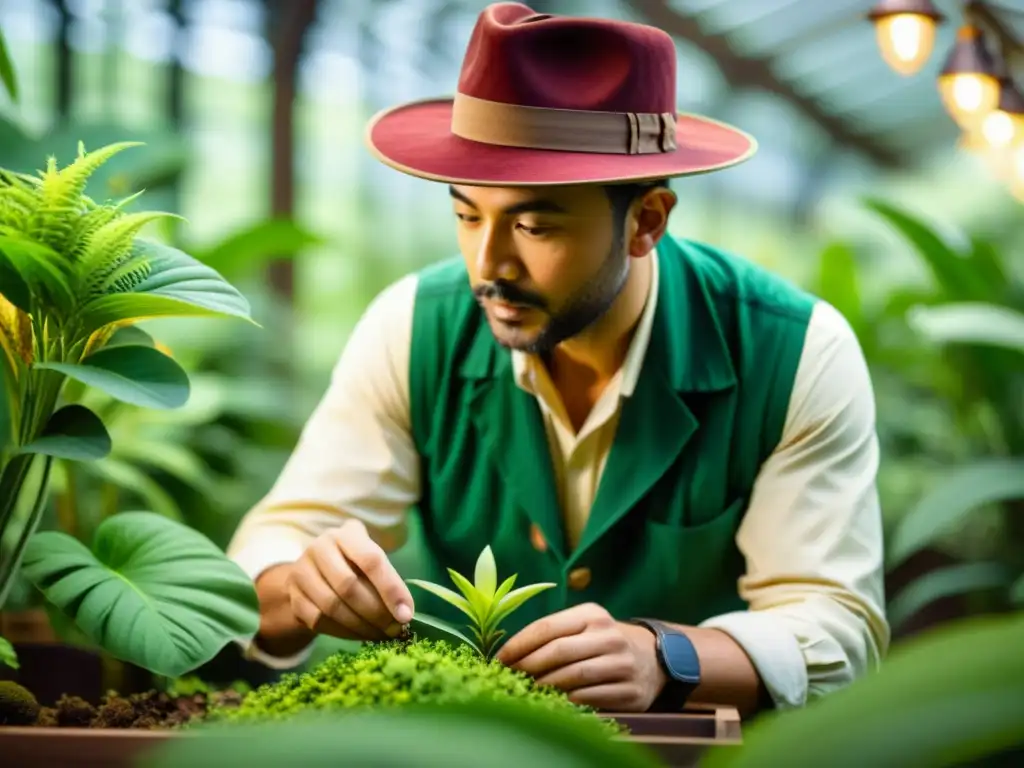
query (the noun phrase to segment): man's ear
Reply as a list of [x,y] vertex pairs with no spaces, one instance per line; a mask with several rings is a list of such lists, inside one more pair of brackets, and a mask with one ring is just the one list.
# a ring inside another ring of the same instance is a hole
[[667,230],[669,217],[677,201],[676,193],[666,187],[656,187],[646,192],[633,206],[633,233],[629,243],[629,255],[635,258],[641,258],[654,249]]

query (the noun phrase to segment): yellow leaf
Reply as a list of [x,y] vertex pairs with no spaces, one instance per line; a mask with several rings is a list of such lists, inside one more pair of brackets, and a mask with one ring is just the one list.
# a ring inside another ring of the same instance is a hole
[[28,315],[9,302],[4,296],[0,293],[0,345],[7,357],[12,371],[16,377],[22,365],[31,365],[33,358],[33,337],[31,319]]

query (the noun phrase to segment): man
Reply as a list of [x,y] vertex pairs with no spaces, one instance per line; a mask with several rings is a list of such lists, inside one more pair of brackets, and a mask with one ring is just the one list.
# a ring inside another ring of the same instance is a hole
[[511,3],[492,5],[481,14],[470,41],[455,99],[421,102],[386,111],[372,121],[366,137],[375,156],[400,171],[448,184],[462,259],[435,265],[386,289],[369,307],[346,345],[327,392],[273,490],[242,522],[229,551],[256,581],[263,622],[250,654],[281,669],[299,664],[316,633],[367,640],[394,636],[416,609],[458,620],[430,595],[412,593],[387,557],[405,542],[408,509],[418,508],[430,579],[446,583],[446,567],[469,575],[483,546],[491,545],[502,577],[516,572],[519,585],[547,580],[558,584],[512,615],[499,659],[569,693],[576,702],[617,711],[676,710],[688,701],[730,704],[749,715],[766,706],[794,707],[856,679],[879,661],[889,642],[883,609],[881,525],[875,483],[878,454],[870,380],[856,338],[836,310],[750,264],[710,247],[666,236],[669,214],[678,202],[666,179],[727,168],[754,154],[754,139],[729,125],[675,113],[675,52],[671,38],[650,26],[551,16]]

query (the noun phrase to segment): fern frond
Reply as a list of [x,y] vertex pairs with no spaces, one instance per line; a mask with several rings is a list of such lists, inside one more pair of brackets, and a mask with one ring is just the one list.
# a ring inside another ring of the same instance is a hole
[[114,207],[99,210],[95,213],[110,211],[116,216],[88,234],[88,242],[81,253],[77,272],[82,280],[89,280],[95,272],[108,272],[114,264],[120,264],[123,257],[129,253],[136,235],[145,225],[154,220],[169,215],[161,212],[145,212],[117,215],[117,211]]
[[112,144],[90,153],[84,153],[84,148],[80,146],[80,154],[75,161],[63,169],[58,170],[54,156],[48,159],[46,171],[42,173],[39,191],[40,205],[34,216],[30,218],[28,235],[63,253],[70,245],[74,227],[73,223],[85,208],[84,191],[88,180],[95,171],[112,157],[129,147],[140,146],[140,142],[121,142]]
[[100,290],[105,293],[129,293],[146,279],[152,271],[150,261],[137,257],[129,259],[108,275],[101,285]]

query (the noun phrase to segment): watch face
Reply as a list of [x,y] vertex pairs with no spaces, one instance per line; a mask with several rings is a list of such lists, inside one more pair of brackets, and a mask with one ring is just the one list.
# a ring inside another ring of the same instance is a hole
[[681,681],[698,685],[700,681],[700,666],[698,657],[691,641],[683,635],[674,633],[666,633],[662,639],[663,658],[672,676]]

